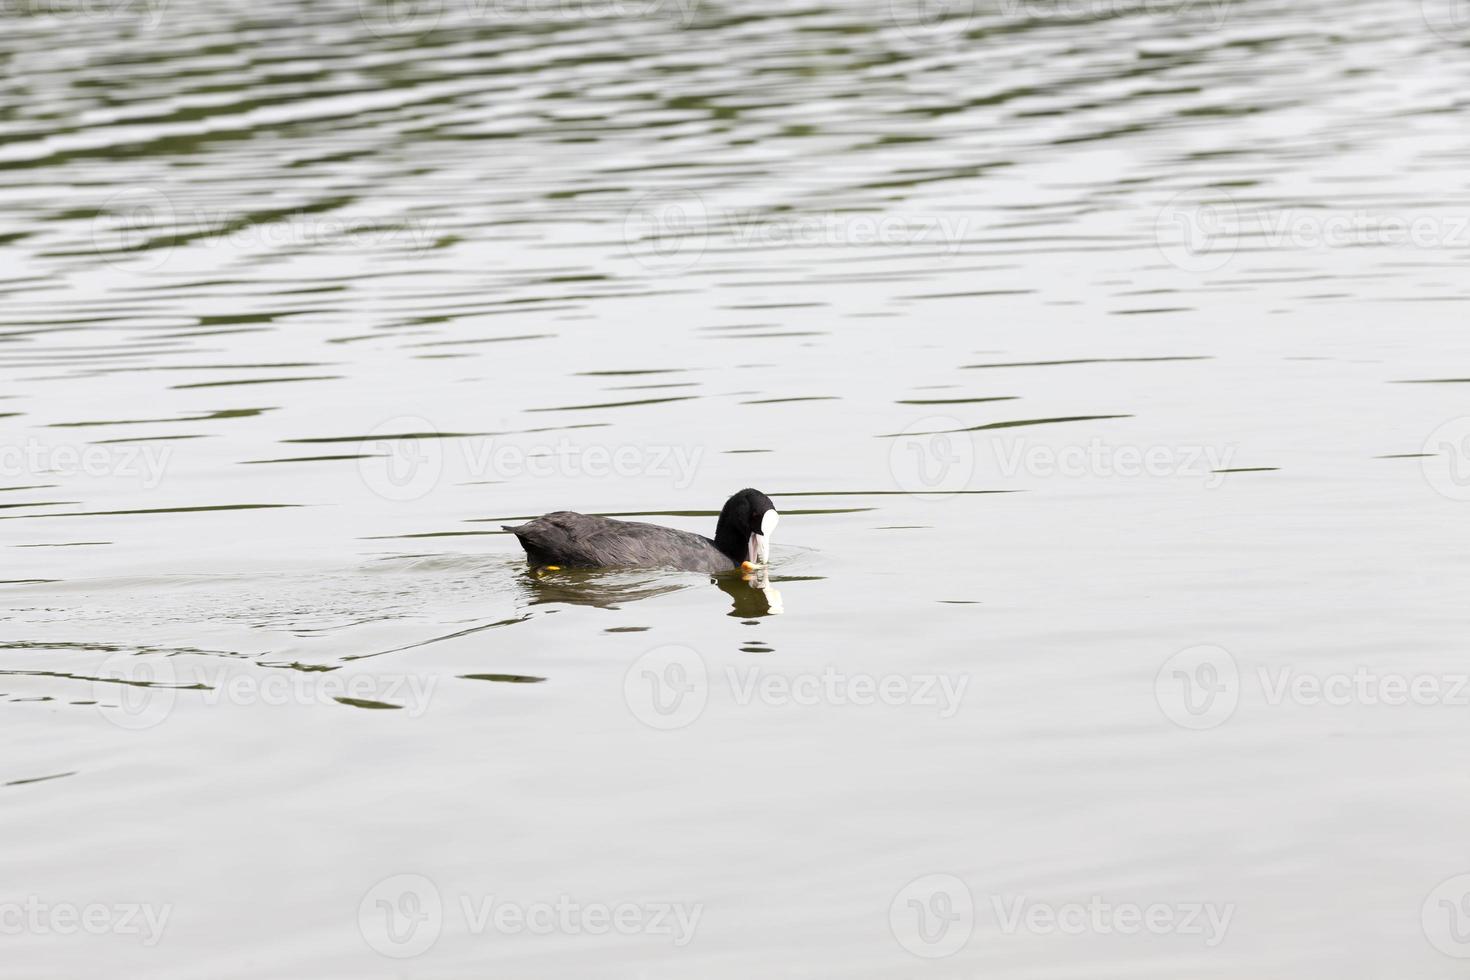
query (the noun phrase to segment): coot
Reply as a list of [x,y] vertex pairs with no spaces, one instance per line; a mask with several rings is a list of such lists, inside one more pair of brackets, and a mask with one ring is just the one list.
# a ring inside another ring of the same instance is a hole
[[593,568],[660,566],[711,573],[729,572],[747,564],[766,565],[771,541],[779,516],[769,496],[748,487],[731,496],[720,513],[714,538],[652,524],[624,521],[566,511],[550,513],[519,526],[503,526],[517,537],[527,553],[528,563],[534,567]]

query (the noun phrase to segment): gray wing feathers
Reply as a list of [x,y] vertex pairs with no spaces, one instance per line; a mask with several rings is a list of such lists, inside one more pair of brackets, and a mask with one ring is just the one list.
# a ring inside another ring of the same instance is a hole
[[734,564],[715,548],[712,541],[697,534],[645,523],[623,521],[569,512],[554,512],[517,527],[505,527],[520,540],[532,564],[554,564],[572,568],[665,566],[711,572],[730,570]]

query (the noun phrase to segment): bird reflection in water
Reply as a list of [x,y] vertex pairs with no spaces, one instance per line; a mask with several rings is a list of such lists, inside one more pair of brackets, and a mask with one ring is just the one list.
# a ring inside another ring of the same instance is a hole
[[524,589],[530,605],[557,603],[615,609],[629,603],[679,591],[690,586],[687,581],[679,581],[683,576],[653,576],[623,571],[591,570],[556,570],[534,569],[522,578]]
[[770,584],[769,570],[761,566],[752,571],[735,576],[720,576],[713,579],[720,589],[733,599],[733,608],[729,615],[741,618],[781,615],[784,611],[783,599],[780,592]]
[[[639,600],[648,599],[694,587],[698,579],[683,573],[659,574],[636,573],[620,570],[559,570],[534,569],[520,579],[520,590],[531,606],[556,603],[614,609]],[[768,569],[759,568],[750,572],[712,576],[708,580],[733,599],[731,617],[748,618],[781,614],[785,610],[781,593],[771,585]]]

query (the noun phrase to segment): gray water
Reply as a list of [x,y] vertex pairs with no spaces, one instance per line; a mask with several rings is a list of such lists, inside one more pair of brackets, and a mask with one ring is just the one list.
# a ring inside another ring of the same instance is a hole
[[[22,1],[0,6],[0,550],[0,706],[8,748],[0,760],[0,975],[60,977],[1453,977],[1470,954],[1464,531],[1470,496],[1470,336],[1464,330],[1470,250],[1470,14],[1453,1],[952,3],[474,2],[403,4]],[[771,569],[744,582],[673,572],[531,574],[501,523],[559,508],[628,516],[710,533],[721,502],[743,485],[771,493],[783,514]]]

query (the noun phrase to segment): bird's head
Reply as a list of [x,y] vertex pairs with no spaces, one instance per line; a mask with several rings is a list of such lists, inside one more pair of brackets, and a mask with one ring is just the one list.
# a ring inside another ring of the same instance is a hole
[[758,490],[747,488],[736,493],[727,500],[718,519],[715,538],[716,547],[738,564],[748,562],[757,566],[765,566],[769,560],[771,540],[779,520],[779,514],[770,498]]

